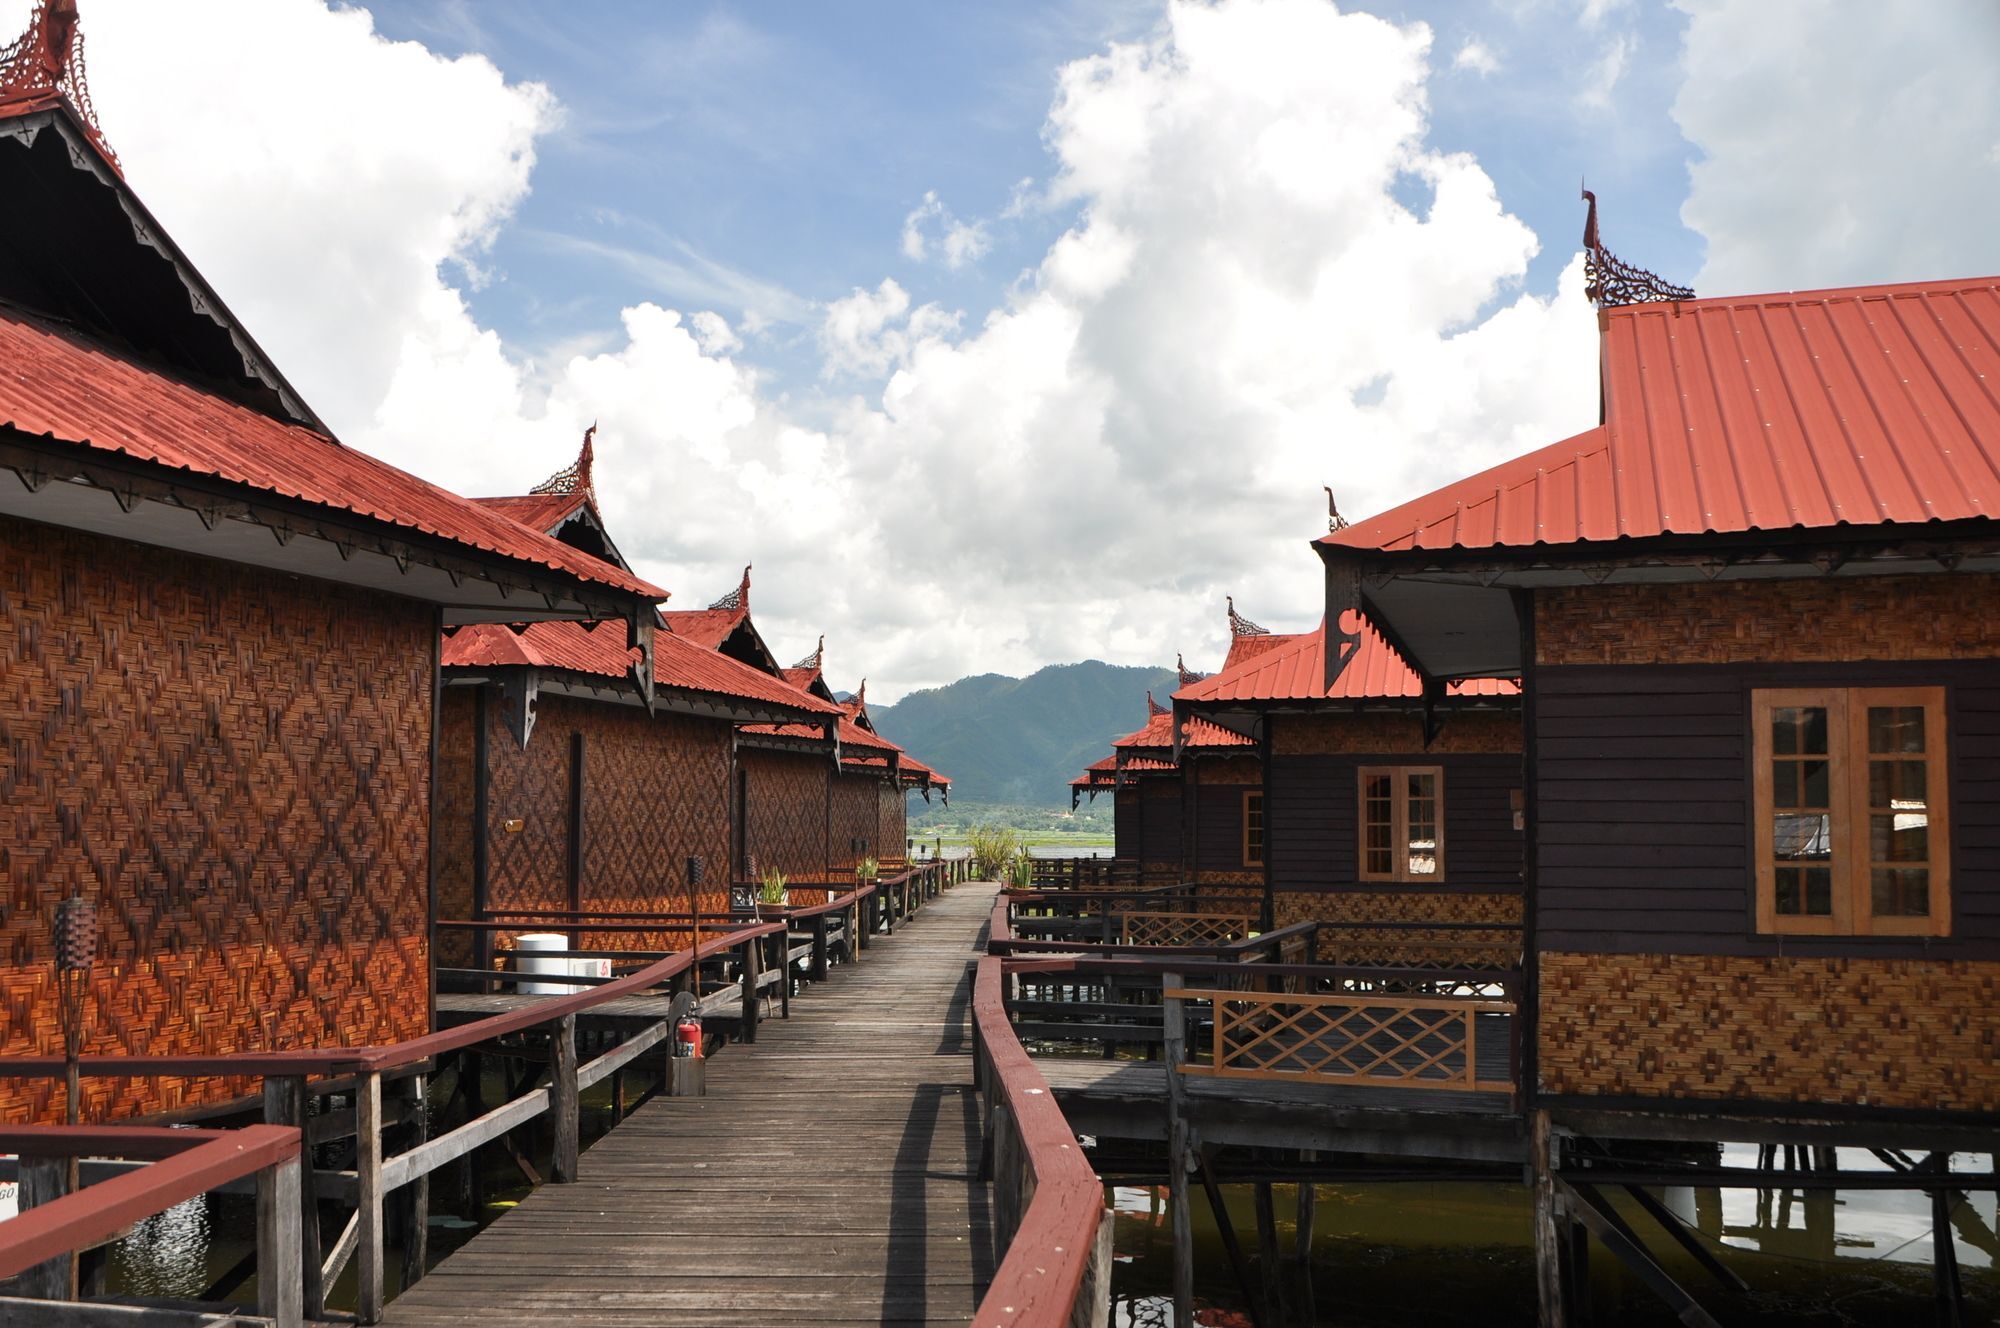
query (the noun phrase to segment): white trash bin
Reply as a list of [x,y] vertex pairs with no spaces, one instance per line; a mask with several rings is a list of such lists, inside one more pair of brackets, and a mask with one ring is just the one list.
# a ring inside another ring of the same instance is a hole
[[[565,934],[549,933],[521,934],[516,940],[515,970],[519,973],[562,977],[571,974],[571,962],[567,957],[556,955],[539,956],[533,952],[566,950],[570,948],[569,938]],[[575,989],[574,985],[566,982],[522,982],[515,985],[515,990],[522,994],[545,995],[567,995]]]

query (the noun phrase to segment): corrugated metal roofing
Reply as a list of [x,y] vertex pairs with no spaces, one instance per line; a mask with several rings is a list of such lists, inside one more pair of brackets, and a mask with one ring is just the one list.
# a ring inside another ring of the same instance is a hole
[[1372,550],[1522,546],[1679,535],[1953,521],[2000,516],[2000,277],[1617,306],[1602,315],[1604,424],[1323,538],[1329,544]]
[[552,534],[567,520],[590,501],[587,494],[580,492],[479,497],[471,500],[486,509],[497,512],[516,522],[547,534]]
[[666,599],[666,592],[535,530],[296,424],[287,423],[220,398],[143,366],[69,330],[44,324],[15,311],[0,312],[0,424],[36,436],[132,458],[423,533],[501,558],[526,563],[656,601]]
[[[441,662],[444,666],[471,667],[529,666],[618,679],[629,677],[637,653],[626,646],[626,631],[620,622],[592,626],[570,622],[539,622],[517,632],[505,625],[483,624],[460,627],[442,641]],[[658,686],[760,702],[809,714],[833,714],[835,708],[747,665],[690,642],[656,632],[654,639],[654,677]]]
[[1267,633],[1250,635],[1232,635],[1229,648],[1223,666],[1225,670],[1245,661],[1256,657],[1292,639],[1290,634]]
[[[1175,701],[1198,703],[1241,701],[1363,701],[1377,699],[1419,699],[1423,693],[1419,677],[1367,618],[1354,614],[1347,624],[1358,629],[1359,643],[1330,690],[1325,686],[1323,634],[1320,630],[1281,638],[1281,644],[1225,670],[1176,691]],[[1447,685],[1447,696],[1501,697],[1519,695],[1517,683],[1499,679],[1472,679]]]

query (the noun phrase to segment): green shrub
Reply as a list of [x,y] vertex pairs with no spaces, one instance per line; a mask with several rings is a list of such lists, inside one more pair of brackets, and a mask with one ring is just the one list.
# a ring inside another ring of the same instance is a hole
[[1025,858],[1026,850],[1019,832],[1011,828],[983,825],[969,831],[967,837],[975,877],[982,880],[1001,881],[1010,879],[1016,861]]

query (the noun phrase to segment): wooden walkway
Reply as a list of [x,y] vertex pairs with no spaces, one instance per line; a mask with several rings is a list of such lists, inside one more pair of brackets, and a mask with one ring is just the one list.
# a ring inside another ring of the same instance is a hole
[[390,1303],[384,1323],[407,1326],[544,1322],[581,1325],[946,1323],[969,1320],[993,1269],[987,1186],[976,1179],[980,1140],[968,1027],[971,968],[997,888],[971,883],[941,894],[891,937],[875,937],[860,966],[842,966],[792,1004],[792,1018],[761,1024],[753,1047],[732,1046],[709,1062],[707,1097],[654,1099],[583,1154],[577,1183],[542,1187]]

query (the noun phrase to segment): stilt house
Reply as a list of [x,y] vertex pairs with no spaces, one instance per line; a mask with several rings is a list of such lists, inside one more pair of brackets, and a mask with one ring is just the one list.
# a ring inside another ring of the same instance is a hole
[[[82,1012],[82,1047],[89,1053],[201,1053],[393,1042],[429,1031],[438,639],[442,628],[507,620],[602,620],[595,633],[635,659],[650,660],[657,589],[626,571],[360,453],[335,439],[131,190],[89,109],[73,0],[42,0],[24,37],[0,51],[0,199],[0,315],[0,597],[7,634],[0,652],[0,862],[0,1056],[62,1051],[51,930],[58,901],[74,897],[95,908],[99,939]],[[214,1081],[87,1079],[87,1119],[186,1108],[229,1091]],[[57,1108],[44,1081],[0,1081],[0,1121],[44,1120]]]
[[1919,1114],[1990,1123],[2000,1106],[2000,524],[2000,278],[1701,299],[1628,281],[1593,248],[1602,348],[1601,424],[1325,538],[1330,610],[1364,609],[1425,680],[1521,677],[1525,682],[1531,1006],[1526,1078],[1534,1103],[1572,1121],[1588,1111],[1789,1116],[1851,1122]]
[[[633,655],[615,633],[571,623],[492,625],[450,630],[443,645],[446,687],[441,744],[440,904],[451,919],[485,922],[494,912],[727,914],[739,840],[734,728],[743,721],[832,724],[839,708],[804,694],[723,649],[732,642],[762,648],[745,616],[724,630],[695,633],[717,610],[662,614],[655,636],[650,700],[636,684]],[[578,462],[526,495],[480,501],[623,568],[624,564],[606,532],[593,489],[593,439],[587,434]],[[686,930],[652,933],[579,933],[578,948],[678,948],[689,940]],[[524,930],[562,930],[562,918],[529,921]]]

